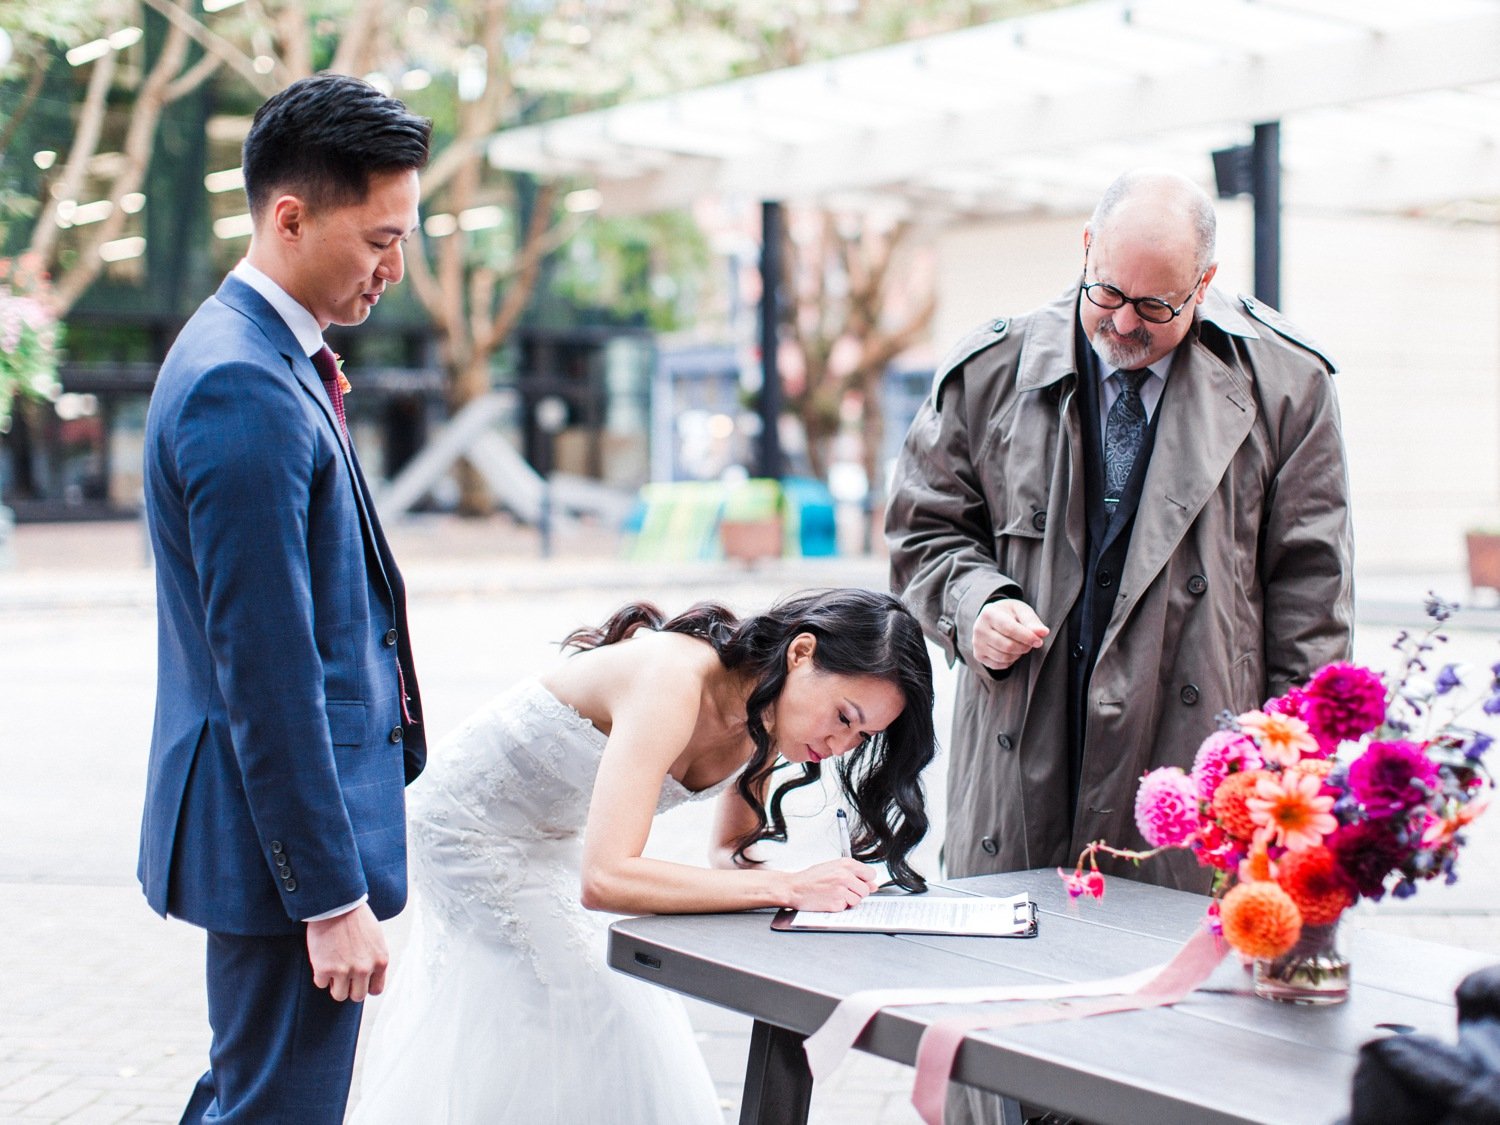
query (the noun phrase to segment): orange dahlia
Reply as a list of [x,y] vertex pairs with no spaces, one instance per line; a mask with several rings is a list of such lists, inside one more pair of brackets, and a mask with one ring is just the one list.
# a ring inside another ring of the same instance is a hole
[[1225,895],[1220,906],[1220,917],[1225,938],[1234,949],[1252,958],[1274,959],[1286,953],[1295,945],[1301,934],[1302,919],[1296,903],[1281,886],[1273,882],[1250,882],[1238,884]]
[[1337,921],[1343,910],[1354,903],[1356,896],[1354,888],[1339,866],[1332,852],[1326,846],[1318,845],[1296,852],[1288,852],[1277,865],[1276,880],[1297,904],[1305,925],[1327,925]]
[[1246,804],[1246,798],[1253,792],[1259,778],[1271,776],[1264,770],[1252,770],[1228,775],[1215,790],[1211,804],[1213,816],[1227,833],[1241,840],[1250,840],[1256,828]]
[[1336,764],[1335,759],[1304,758],[1295,765],[1295,770],[1325,778],[1330,774]]

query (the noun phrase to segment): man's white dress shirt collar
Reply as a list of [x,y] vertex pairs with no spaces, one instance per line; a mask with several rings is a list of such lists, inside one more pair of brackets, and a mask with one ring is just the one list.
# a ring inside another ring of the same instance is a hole
[[313,315],[299,302],[262,271],[250,264],[247,259],[242,259],[230,272],[253,289],[268,301],[293,333],[305,355],[312,356],[324,346],[322,331]]

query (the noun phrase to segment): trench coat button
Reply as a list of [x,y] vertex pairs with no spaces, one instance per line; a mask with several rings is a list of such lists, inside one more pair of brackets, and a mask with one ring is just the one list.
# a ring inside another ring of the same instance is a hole
[[1038,531],[1045,531],[1047,520],[1047,513],[1044,511],[1038,511],[1033,514],[1031,522],[1034,529]]
[[998,334],[1002,334],[1006,332],[1008,328],[1008,320],[1004,318],[999,318],[992,322],[991,330]]
[[1108,571],[1100,571],[1096,578],[1097,584],[1102,588],[1107,588],[1112,585],[1113,579],[1112,573]]
[[1013,746],[1013,742],[1011,738],[1008,734],[1002,733],[997,736],[997,744],[1001,750],[1007,751],[1011,750]]
[[284,849],[282,843],[274,839],[270,844],[270,849],[273,854],[280,855]]
[[398,632],[393,626],[384,634],[384,644],[388,647],[396,645],[398,638]]
[[1188,592],[1194,595],[1201,595],[1207,590],[1207,581],[1204,575],[1194,574],[1187,580],[1187,588]]
[[1083,660],[1087,652],[1082,644],[1075,644],[1071,650],[1071,655],[1074,660]]
[[392,728],[389,736],[389,740],[393,745],[401,742],[403,738],[403,731],[402,726],[398,725]]
[[295,892],[297,888],[297,881],[293,878],[286,878],[283,883],[285,890],[289,893]]
[[1196,685],[1188,684],[1181,689],[1180,694],[1180,698],[1183,703],[1190,706],[1198,703],[1200,696],[1200,692]]
[[997,854],[999,849],[998,844],[992,837],[986,836],[981,839],[980,844],[982,850],[988,855],[993,856]]

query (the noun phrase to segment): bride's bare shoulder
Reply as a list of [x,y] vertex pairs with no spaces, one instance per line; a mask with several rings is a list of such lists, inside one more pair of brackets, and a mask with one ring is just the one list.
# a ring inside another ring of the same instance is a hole
[[696,710],[705,681],[719,665],[717,654],[708,643],[682,634],[641,630],[629,638],[607,646],[574,654],[544,676],[543,683],[560,699],[579,710],[608,733],[615,716],[635,702],[648,701],[656,707],[675,702],[685,709]]

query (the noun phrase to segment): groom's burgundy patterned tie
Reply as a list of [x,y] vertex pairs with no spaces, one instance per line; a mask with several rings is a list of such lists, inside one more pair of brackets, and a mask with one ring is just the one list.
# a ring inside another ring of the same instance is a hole
[[[310,356],[319,374],[334,410],[345,446],[353,453],[346,417],[344,398],[336,356],[326,344]],[[401,710],[403,721],[408,727],[413,723],[408,706],[403,672],[398,654],[396,659]],[[389,636],[394,637],[396,632],[393,628]],[[387,643],[392,643],[388,636]]]
[[350,441],[345,410],[344,398],[340,383],[339,372],[335,355],[326,344],[311,356],[313,362],[327,393],[336,415],[343,440],[347,447]]
[[1106,420],[1104,451],[1106,484],[1104,501],[1111,506],[1118,503],[1145,438],[1147,430],[1147,416],[1139,390],[1150,373],[1149,369],[1129,370],[1116,371],[1123,387],[1109,411]]

